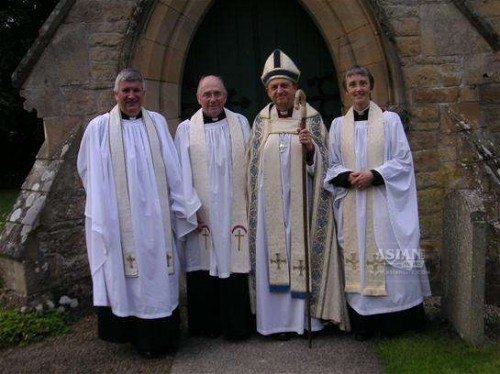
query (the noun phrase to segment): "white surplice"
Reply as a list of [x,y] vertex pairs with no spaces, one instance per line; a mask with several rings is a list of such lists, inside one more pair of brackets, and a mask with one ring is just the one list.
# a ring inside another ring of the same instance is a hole
[[[383,164],[374,168],[384,179],[384,185],[369,187],[376,189],[373,207],[373,216],[375,240],[381,254],[385,256],[386,296],[365,296],[359,293],[346,293],[347,302],[360,315],[370,315],[402,311],[422,303],[423,299],[431,294],[426,268],[418,266],[408,269],[401,266],[402,262],[395,254],[398,249],[412,251],[419,248],[419,230],[417,196],[412,156],[400,118],[396,113],[385,111],[383,115],[385,140]],[[342,142],[342,127],[344,123],[344,117],[339,117],[333,120],[329,133],[330,155],[330,165],[325,180],[324,187],[334,195],[334,211],[337,227],[339,245],[344,248],[343,200],[347,193],[347,188],[334,186],[331,181],[340,174],[351,170],[343,165]],[[367,170],[367,145],[368,121],[355,121],[355,140],[356,170]],[[358,235],[360,262],[364,263],[366,222],[366,190],[356,190]],[[363,266],[361,266],[361,283],[363,283]]]
[[[231,274],[231,236],[233,187],[231,138],[230,129],[227,118],[219,121],[204,124],[207,163],[209,180],[204,182],[209,184],[209,198],[210,202],[209,215],[212,242],[209,263],[204,265],[201,256],[202,251],[198,237],[194,233],[188,235],[182,245],[184,249],[182,252],[184,269],[186,272],[201,270],[209,271],[209,275],[227,279]],[[175,142],[182,167],[183,180],[187,189],[194,185],[192,165],[189,149],[190,143],[190,134],[191,120],[185,120],[178,127],[175,137]],[[244,144],[248,143],[251,130],[247,119],[240,114],[234,112],[243,135]],[[247,149],[242,149],[244,156]]]
[[166,318],[179,306],[179,259],[177,248],[173,248],[174,273],[169,275],[167,264],[167,246],[177,241],[172,239],[166,245],[162,214],[170,214],[174,233],[167,233],[168,236],[183,237],[196,228],[196,212],[201,203],[193,190],[184,189],[177,152],[164,117],[158,113],[148,111],[155,125],[161,149],[161,155],[165,167],[169,192],[169,212],[162,213],[148,135],[142,119],[122,120],[122,129],[125,152],[125,161],[131,209],[131,216],[138,268],[138,277],[125,277],[120,237],[120,230],[109,134],[109,112],[94,118],[86,128],[80,147],[77,164],[78,170],[87,194],[85,210],[87,249],[93,284],[94,306],[110,306],[114,315],[119,317],[134,316],[145,319]]

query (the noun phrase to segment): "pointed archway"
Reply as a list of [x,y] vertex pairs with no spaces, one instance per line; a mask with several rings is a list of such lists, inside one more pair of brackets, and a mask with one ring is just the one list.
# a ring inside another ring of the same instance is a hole
[[182,83],[181,104],[181,119],[189,118],[199,107],[195,97],[197,84],[201,76],[215,74],[223,76],[228,92],[227,108],[243,114],[251,121],[262,107],[269,101],[259,78],[266,58],[275,48],[279,48],[291,57],[301,71],[299,86],[305,91],[309,103],[319,110],[326,124],[341,113],[341,101],[334,65],[325,43],[316,26],[303,8],[297,1],[283,0],[272,0],[264,2],[256,0],[219,0],[211,7],[196,33],[190,46],[185,65]]
[[[188,71],[184,74],[185,69],[191,69],[188,61],[191,48],[196,42],[197,34],[204,26],[204,21],[213,9],[224,8],[225,0],[186,0],[168,3],[158,1],[152,8],[148,22],[136,39],[131,55],[130,65],[137,67],[144,73],[148,81],[148,91],[147,105],[160,111],[168,118],[172,133],[182,117],[188,114],[181,104],[183,78],[197,75]],[[336,72],[337,83],[334,87],[341,87],[340,77],[343,72],[354,64],[369,66],[377,82],[373,96],[380,104],[402,104],[401,75],[398,61],[387,52],[387,45],[377,27],[374,11],[364,0],[354,0],[347,2],[340,0],[300,0],[292,6],[302,8],[302,16],[294,22],[311,23],[315,25],[324,42]],[[285,36],[283,42],[291,57],[296,59],[299,65],[306,61],[310,46],[307,42],[299,45],[292,41],[298,37],[287,30],[276,30]],[[252,52],[252,59],[260,58],[262,63],[255,63],[256,70],[244,73],[254,79],[255,88],[248,87],[248,92],[258,92],[260,69],[264,60],[278,42],[281,42],[280,36],[275,36],[271,48],[265,46]],[[289,6],[282,8],[276,7],[280,0],[266,1],[275,9],[274,17],[271,12],[261,15],[262,22],[283,22],[281,15],[285,14]],[[225,21],[236,31],[244,19],[227,14]],[[224,40],[228,36],[215,33],[208,38],[218,39],[222,46]],[[247,4],[248,7],[261,2],[253,1],[234,1],[235,4]],[[250,36],[256,37],[254,29],[243,29]],[[206,65],[209,57],[205,54],[197,60],[203,59]],[[255,21],[254,14],[250,14],[247,20]],[[225,75],[224,69],[214,73]],[[357,17],[348,17],[347,14],[357,14]],[[213,56],[220,55],[220,51],[215,51]],[[187,86],[194,84],[186,79]],[[344,93],[340,90],[341,100]],[[258,35],[262,39],[268,36]]]

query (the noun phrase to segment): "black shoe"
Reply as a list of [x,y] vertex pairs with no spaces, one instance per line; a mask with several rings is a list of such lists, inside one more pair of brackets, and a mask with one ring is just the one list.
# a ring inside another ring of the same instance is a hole
[[273,336],[276,340],[281,341],[287,341],[291,339],[293,335],[293,333],[289,332],[281,332],[283,333],[279,333],[273,334]]
[[372,336],[374,334],[370,333],[361,333],[359,332],[354,334],[354,337],[356,341],[364,341],[369,340]]

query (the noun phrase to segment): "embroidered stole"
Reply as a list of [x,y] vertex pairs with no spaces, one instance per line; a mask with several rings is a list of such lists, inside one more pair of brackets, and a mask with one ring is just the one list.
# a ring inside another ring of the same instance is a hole
[[[231,273],[248,273],[250,269],[247,214],[245,193],[246,181],[245,167],[246,163],[245,142],[239,121],[236,114],[229,110],[225,109],[226,118],[229,126],[231,142],[232,178],[231,227]],[[190,154],[194,185],[202,204],[199,212],[206,224],[198,234],[200,243],[202,269],[210,269],[210,256],[212,249],[211,227],[218,222],[210,222],[210,210],[209,187],[210,182],[208,174],[207,153],[206,141],[202,110],[201,109],[191,117],[190,134]]]
[[[302,188],[302,146],[298,139],[299,119],[285,119],[273,118],[263,125],[267,132],[264,136],[263,154],[260,166],[265,188],[265,213],[267,237],[268,267],[270,290],[276,292],[291,291],[294,298],[305,298],[306,292],[306,266],[304,244],[304,224],[302,208],[303,193]],[[285,227],[283,196],[281,195],[282,187],[280,154],[283,150],[280,141],[280,134],[292,134],[290,145],[290,215],[291,227],[290,254],[287,253],[287,241]]]
[[[111,155],[118,207],[120,234],[124,266],[124,272],[126,277],[138,277],[139,275],[133,228],[125,155],[126,151],[123,139],[122,121],[119,106],[117,105],[110,111],[109,134]],[[151,116],[146,110],[142,109],[142,116],[148,137],[150,150],[156,179],[162,215],[163,220],[165,247],[166,245],[166,259],[169,275],[174,273],[172,230],[169,203],[169,193],[167,183],[167,178],[165,166],[162,155],[162,149],[155,125]]]
[[[344,199],[343,207],[345,286],[345,292],[360,293],[367,296],[379,296],[386,295],[385,274],[385,260],[377,248],[374,231],[373,210],[375,189],[371,187],[361,191],[351,188]],[[367,135],[367,153],[368,171],[384,163],[384,123],[382,110],[375,103],[371,102],[368,116]],[[346,167],[352,170],[356,170],[355,125],[354,121],[353,108],[351,107],[345,116],[341,132],[341,138],[343,162]],[[361,243],[361,247],[365,247],[364,259],[360,258],[357,207],[358,202],[357,195],[362,193],[366,194],[366,222],[365,243]],[[363,287],[361,287],[361,265],[364,273]]]

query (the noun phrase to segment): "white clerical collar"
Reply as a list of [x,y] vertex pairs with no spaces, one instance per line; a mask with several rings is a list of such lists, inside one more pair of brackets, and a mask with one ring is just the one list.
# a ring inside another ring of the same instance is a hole
[[292,117],[293,113],[293,108],[285,111],[281,111],[276,108],[278,113],[279,118],[287,118]]
[[135,116],[130,116],[126,114],[122,111],[121,110],[121,115],[122,119],[131,120],[135,120],[141,118],[142,118],[142,111],[138,111],[140,112]]
[[214,123],[222,120],[226,118],[226,115],[224,110],[216,117],[211,117],[207,116],[203,111],[203,117],[204,123]]
[[370,104],[368,104],[364,109],[360,110],[356,109],[353,105],[353,109],[359,116],[363,116],[367,110],[368,108],[369,110]]

